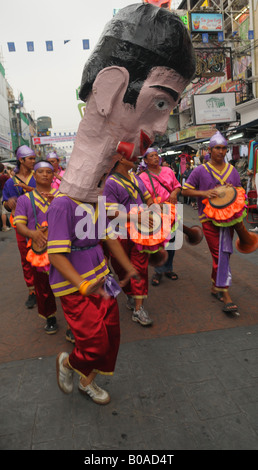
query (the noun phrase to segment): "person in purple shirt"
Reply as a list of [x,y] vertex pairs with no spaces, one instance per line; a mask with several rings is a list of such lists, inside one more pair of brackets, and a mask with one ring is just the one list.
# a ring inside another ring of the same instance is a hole
[[234,231],[232,227],[220,227],[214,224],[206,215],[204,211],[205,207],[203,199],[207,198],[209,199],[217,196],[216,186],[225,185],[231,185],[235,187],[241,187],[240,176],[235,168],[224,160],[227,150],[227,141],[218,131],[210,140],[209,147],[210,157],[209,161],[195,168],[183,186],[182,195],[184,196],[197,197],[199,219],[202,224],[204,234],[210,250],[213,260],[211,293],[224,303],[223,312],[233,314],[238,311],[238,307],[232,300],[229,293],[229,289],[232,279],[229,263],[230,254],[233,252],[232,243],[233,235]]
[[[3,204],[5,209],[11,213],[10,221],[12,222],[18,198],[27,191],[36,187],[33,171],[36,157],[35,152],[30,147],[23,145],[16,150],[17,166],[15,176],[14,176],[6,181],[3,191]],[[36,304],[36,298],[33,271],[30,264],[26,259],[27,253],[28,251],[26,238],[21,235],[15,230],[18,248],[19,249],[24,279],[29,291],[29,295],[25,304],[27,308],[33,308]]]
[[79,391],[88,396],[96,403],[104,405],[111,400],[108,392],[99,387],[94,380],[98,373],[112,375],[114,371],[120,340],[119,312],[116,298],[121,289],[114,279],[110,274],[101,244],[106,244],[111,253],[121,262],[126,274],[122,284],[127,283],[131,276],[135,276],[139,279],[138,274],[113,235],[113,231],[107,220],[105,204],[100,202],[91,204],[76,200],[64,194],[60,193],[52,202],[47,212],[48,232],[48,254],[51,265],[49,275],[50,285],[55,296],[60,298],[64,313],[75,339],[75,346],[71,354],[64,352],[59,353],[56,360],[58,385],[64,393],[71,393],[73,389],[73,370],[80,374]]
[[[133,204],[139,206],[145,204],[148,206],[152,204],[153,200],[149,192],[140,177],[131,172],[136,163],[126,158],[125,156],[121,156],[105,183],[103,194],[106,199],[106,205],[109,218],[118,217],[121,222],[118,235],[121,245],[127,254],[132,263],[141,276],[141,281],[137,282],[133,277],[124,288],[124,292],[127,296],[127,306],[132,312],[132,320],[139,323],[143,326],[150,326],[153,322],[143,304],[145,298],[146,300],[148,293],[148,269],[149,257],[148,253],[142,250],[138,249],[137,244],[132,241],[124,228],[126,223],[130,221],[130,212]],[[124,275],[124,271],[121,267],[118,261],[111,256],[111,262],[114,269],[120,280]],[[138,215],[141,217],[144,211]]]
[[[50,187],[51,185],[54,173],[54,169],[49,162],[41,161],[34,166],[35,174],[36,186],[35,190],[26,193],[18,198],[16,207],[14,220],[18,234],[26,239],[26,241],[30,240],[39,247],[39,251],[46,246],[47,240],[47,234],[45,225],[46,219],[46,214],[51,201],[57,194],[58,190]],[[35,255],[32,249],[29,254],[33,256],[27,256],[27,261],[31,264],[33,272],[38,311],[39,316],[46,320],[45,331],[48,334],[53,334],[57,332],[56,311],[57,309],[55,299],[49,284],[49,278],[48,273],[49,265],[49,261],[43,266],[35,262]]]

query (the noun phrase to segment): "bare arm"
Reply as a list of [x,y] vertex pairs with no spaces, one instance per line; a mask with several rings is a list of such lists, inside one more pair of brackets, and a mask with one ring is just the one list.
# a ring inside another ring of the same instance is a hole
[[140,277],[137,271],[132,264],[129,259],[119,241],[115,239],[107,239],[105,242],[109,250],[114,257],[118,260],[120,265],[123,267],[126,272],[126,276],[125,277],[120,283],[122,287],[127,284],[127,283],[131,277],[135,278],[140,279]]
[[76,287],[80,288],[79,287],[80,284],[83,280],[80,275],[75,269],[71,263],[65,255],[61,253],[57,253],[51,254],[49,253],[48,255],[50,263],[57,269],[64,278]]
[[177,197],[180,192],[181,192],[181,188],[179,187],[175,189],[171,192],[169,199],[169,202],[173,204],[176,204],[177,202]]
[[[60,253],[48,254],[50,263],[59,271],[61,275],[73,285],[79,289],[80,285],[84,280],[73,266],[66,256]],[[112,254],[118,259],[121,266],[125,269],[127,273],[125,279],[121,281],[121,285],[125,285],[132,276],[139,277],[138,273],[130,262],[128,258],[120,244],[117,240],[112,240],[108,239],[105,243],[106,243]],[[106,296],[106,294],[102,288],[104,281],[104,277],[96,282],[90,284],[87,288],[87,295],[94,293]]]
[[212,189],[204,191],[201,191],[193,189],[182,189],[182,193],[181,191],[182,196],[189,197],[194,197],[211,198],[216,197],[218,194],[215,188]]
[[43,247],[47,242],[47,236],[44,232],[46,231],[46,227],[41,228],[36,230],[30,230],[25,224],[17,223],[16,225],[17,231],[18,233],[26,238],[30,238],[35,242],[41,247]]

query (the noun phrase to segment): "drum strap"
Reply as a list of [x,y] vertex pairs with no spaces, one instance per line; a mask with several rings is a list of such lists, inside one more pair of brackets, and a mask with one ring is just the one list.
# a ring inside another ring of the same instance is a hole
[[37,217],[36,212],[35,201],[33,193],[33,192],[32,190],[29,194],[29,195],[31,202],[33,210],[35,221],[35,230],[37,227]]
[[[30,193],[29,191],[29,195],[31,202],[32,206],[35,220],[35,227],[36,229],[38,224],[36,212],[35,200],[34,195],[32,190]],[[48,201],[46,201],[42,195],[35,189],[36,193],[40,196],[39,197],[45,202],[43,203],[49,206],[50,205]]]
[[219,183],[214,176],[207,163],[203,165],[205,166],[205,167],[211,176],[213,180],[214,181],[216,186],[218,186]]
[[[19,177],[15,175],[15,176],[12,177],[12,179],[14,182],[14,184],[17,184],[17,180],[23,183],[24,183]],[[15,186],[16,192],[18,193],[18,197],[19,196],[24,193],[24,191],[22,187],[21,190],[22,192],[19,191],[19,187]]]
[[113,173],[113,174],[122,184],[124,188],[128,193],[131,199],[133,199],[132,195],[129,190],[124,184],[125,181],[130,183],[134,188],[135,189],[136,189],[140,196],[143,203],[145,203],[145,200],[142,192],[140,188],[129,179],[127,178],[121,174],[117,172]]

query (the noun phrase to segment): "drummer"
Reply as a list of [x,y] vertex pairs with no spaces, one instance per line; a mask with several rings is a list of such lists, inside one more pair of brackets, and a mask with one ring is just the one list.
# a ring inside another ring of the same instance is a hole
[[[36,183],[36,189],[18,197],[14,220],[18,233],[25,238],[30,239],[42,249],[47,242],[47,236],[45,230],[39,228],[46,219],[46,213],[53,198],[57,196],[58,190],[51,187],[54,174],[54,168],[49,162],[41,161],[34,166],[34,175]],[[39,316],[46,320],[45,331],[46,334],[54,334],[57,332],[56,311],[56,305],[55,298],[50,287],[48,273],[45,269],[32,267],[33,269],[38,311]]]
[[[153,322],[143,304],[148,294],[148,267],[149,257],[147,252],[139,251],[136,244],[123,231],[122,225],[131,218],[129,214],[131,205],[135,204],[139,206],[143,204],[150,206],[153,202],[152,198],[141,179],[130,170],[134,170],[135,162],[124,155],[120,155],[119,159],[105,183],[103,194],[106,199],[107,214],[112,221],[111,212],[112,210],[115,217],[120,219],[118,238],[124,250],[135,268],[141,276],[141,282],[131,278],[127,285],[122,288],[127,297],[127,308],[132,311],[132,320],[139,323],[143,326],[150,326]],[[120,280],[124,278],[124,271],[116,259],[111,255],[111,263]],[[141,212],[139,215],[139,222],[141,222]],[[123,208],[124,212],[119,209]]]
[[[225,156],[227,152],[227,141],[220,132],[216,132],[210,140],[209,146],[210,160],[195,168],[185,183],[182,190],[182,196],[196,197],[198,202],[198,211],[199,219],[202,224],[204,234],[212,256],[212,281],[211,294],[220,300],[224,302],[223,310],[225,313],[234,314],[238,311],[238,307],[232,300],[229,293],[229,287],[231,283],[231,273],[229,263],[230,254],[233,253],[232,242],[234,231],[233,227],[221,227],[214,225],[210,219],[208,219],[204,212],[205,206],[202,202],[204,198],[212,199],[218,195],[215,187],[223,185],[230,185],[236,187],[241,187],[240,177],[236,169],[230,164],[225,162]],[[227,253],[223,248],[226,244],[227,241]]]

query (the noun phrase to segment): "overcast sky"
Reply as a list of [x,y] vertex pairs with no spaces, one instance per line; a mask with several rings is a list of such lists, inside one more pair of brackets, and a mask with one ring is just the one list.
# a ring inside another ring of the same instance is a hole
[[[133,3],[142,3],[141,1],[119,0],[28,0],[1,0],[0,5],[0,58],[6,70],[6,78],[13,90],[16,100],[21,91],[24,97],[24,105],[27,112],[34,112],[36,119],[41,116],[48,116],[52,118],[53,132],[76,132],[80,119],[78,107],[79,101],[76,100],[76,90],[80,84],[83,68],[105,25],[112,18],[114,9],[121,8]],[[47,52],[45,42],[53,39],[54,47],[54,52]],[[26,41],[34,41],[35,52],[27,52]],[[83,50],[82,39],[90,39],[90,50]],[[8,52],[7,42],[15,42],[16,52]],[[64,45],[64,40],[70,40],[70,42]]]

